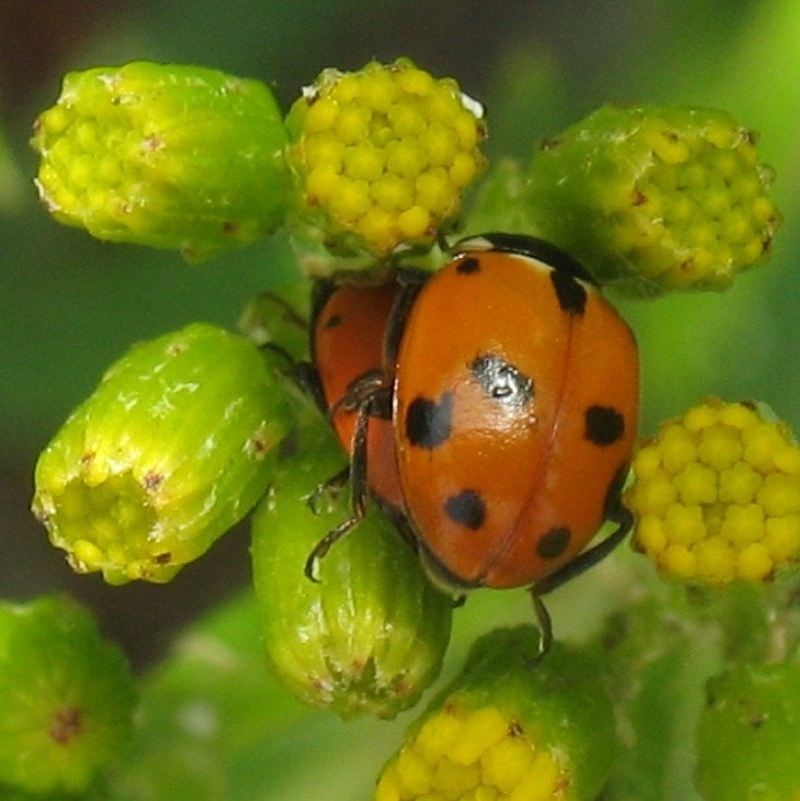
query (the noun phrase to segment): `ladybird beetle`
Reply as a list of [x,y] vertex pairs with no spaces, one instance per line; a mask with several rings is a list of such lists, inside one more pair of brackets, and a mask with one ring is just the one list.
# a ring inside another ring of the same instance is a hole
[[[377,476],[368,460],[384,460],[380,472],[391,475],[390,458],[397,461],[393,498],[432,578],[449,589],[531,587],[542,634],[541,651],[546,652],[551,636],[550,619],[539,598],[600,559],[628,534],[633,519],[619,499],[637,432],[639,388],[638,352],[632,332],[581,265],[550,244],[522,235],[488,234],[459,241],[450,262],[429,277],[400,271],[402,290],[384,300],[392,306],[377,313],[368,334],[373,343],[382,325],[382,370],[375,370],[377,350],[360,349],[364,362],[352,361],[326,382],[337,387],[330,397],[348,411],[348,419],[336,423],[355,433],[376,415],[381,417],[382,438],[354,434],[349,442],[352,472],[367,475],[366,484],[372,489]],[[617,529],[594,547],[583,550],[606,519],[617,524]],[[322,541],[309,560],[323,555],[345,528]]]
[[639,387],[637,346],[630,328],[600,293],[589,274],[567,255],[534,238],[488,234],[458,243],[455,257],[421,288],[404,319],[397,349],[392,402],[398,465],[406,512],[430,571],[450,586],[507,588],[542,583],[575,559],[607,518],[615,520],[625,534],[630,526],[630,514],[621,508],[620,495],[637,432]]
[[390,315],[402,288],[394,279],[379,285],[337,284],[324,280],[315,285],[313,302],[310,346],[314,388],[319,406],[330,415],[331,422],[343,447],[348,454],[365,451],[347,470],[353,480],[354,518],[341,526],[345,531],[363,516],[367,490],[383,504],[393,510],[401,510],[403,503],[396,460],[394,431],[391,421],[391,408],[380,409],[376,402],[379,397],[372,389],[384,384],[384,341]]

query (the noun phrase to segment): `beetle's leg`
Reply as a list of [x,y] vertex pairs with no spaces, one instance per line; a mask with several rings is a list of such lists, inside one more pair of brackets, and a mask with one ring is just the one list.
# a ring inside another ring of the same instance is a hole
[[315,582],[319,582],[318,570],[320,561],[326,556],[332,546],[360,522],[361,517],[351,516],[334,528],[329,531],[314,547],[307,558],[304,569],[305,576],[309,579]]
[[538,660],[544,656],[552,643],[552,626],[550,617],[540,597],[556,589],[598,563],[610,554],[625,538],[633,527],[634,519],[633,514],[619,501],[608,510],[607,519],[617,524],[617,529],[591,548],[581,553],[573,560],[552,574],[539,581],[531,590],[536,616],[540,629],[540,644]]
[[324,413],[326,409],[326,404],[321,384],[318,373],[314,365],[307,361],[299,361],[293,363],[289,369],[288,373],[289,377],[302,394],[311,400],[318,409]]
[[345,489],[350,477],[350,467],[349,465],[317,486],[307,499],[308,505],[314,514],[318,515],[322,513],[322,498],[325,496],[335,499]]
[[368,395],[357,405],[357,419],[351,445],[351,456],[349,466],[334,477],[334,481],[341,480],[340,487],[348,477],[351,483],[351,515],[330,531],[316,544],[307,558],[304,571],[306,576],[314,581],[318,581],[318,568],[320,560],[326,556],[332,546],[356,526],[365,516],[367,499],[369,490],[367,482],[367,439],[369,419],[374,416],[373,407],[377,405],[376,397],[381,393],[373,391],[372,395]]
[[340,410],[357,412],[359,414],[364,413],[370,416],[380,416],[376,410],[377,406],[376,399],[387,387],[385,375],[382,370],[377,369],[364,372],[350,383],[341,398],[330,407],[328,414],[331,418]]
[[531,599],[534,607],[534,611],[539,632],[539,641],[537,653],[533,660],[533,664],[539,662],[547,653],[550,649],[553,639],[552,623],[550,615],[543,601],[542,601],[538,587],[530,587],[530,593]]
[[351,505],[352,517],[359,521],[364,518],[368,491],[367,476],[367,445],[368,425],[370,417],[369,401],[365,401],[360,406],[357,415],[356,424],[351,443],[350,477],[351,485]]
[[551,592],[573,578],[581,574],[604,559],[623,541],[632,528],[633,522],[633,514],[626,508],[621,506],[618,515],[609,519],[618,524],[618,528],[597,544],[579,554],[574,560],[540,581],[536,585],[538,594],[542,595]]

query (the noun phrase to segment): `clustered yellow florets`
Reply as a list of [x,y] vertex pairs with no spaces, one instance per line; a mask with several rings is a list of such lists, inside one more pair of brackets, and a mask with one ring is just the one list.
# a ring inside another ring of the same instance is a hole
[[538,234],[560,245],[586,264],[601,283],[613,283],[641,297],[688,289],[721,290],[729,286],[737,274],[767,259],[782,215],[770,196],[774,172],[760,161],[755,134],[722,110],[656,104],[637,106],[609,104],[601,107],[547,142],[533,154],[522,195]]
[[724,286],[736,272],[761,260],[769,246],[780,219],[775,205],[765,193],[773,174],[759,162],[752,133],[719,120],[710,120],[696,130],[691,129],[680,135],[656,119],[650,126],[643,125],[639,133],[643,145],[653,148],[650,164],[636,183],[632,206],[628,210],[628,226],[620,226],[616,246],[628,258],[639,260],[646,251],[651,274],[665,286],[676,288],[698,285]]
[[[158,510],[143,485],[128,470],[115,475],[109,473],[108,464],[92,458],[84,461],[78,474],[56,492],[37,497],[33,512],[48,526],[53,544],[67,550],[69,564],[78,573],[102,572],[109,583],[118,584],[137,579],[149,579],[161,573],[165,579],[171,578],[178,568],[160,560],[159,556],[170,555],[158,538],[153,536],[157,523]],[[42,471],[40,480],[45,481],[51,477]]]
[[468,710],[453,704],[449,704],[425,722],[413,738],[408,741],[382,774],[375,793],[375,801],[511,801],[555,801],[564,797],[564,792],[569,783],[555,755],[548,750],[538,748],[518,722],[503,714],[497,707],[489,706]]
[[800,449],[784,424],[769,419],[752,403],[728,403],[713,399],[689,410],[682,418],[662,424],[657,437],[641,446],[633,462],[634,482],[626,493],[626,503],[637,518],[634,540],[635,546],[649,556],[663,573],[671,577],[719,586],[735,579],[762,581],[771,578],[775,572],[800,561]]
[[305,207],[324,211],[330,238],[345,234],[354,234],[361,248],[382,257],[403,245],[432,244],[438,230],[459,214],[462,193],[480,171],[485,160],[479,149],[486,132],[479,104],[462,95],[456,82],[450,79],[437,80],[405,59],[387,66],[372,62],[356,74],[327,69],[295,104],[289,117],[290,130],[293,118],[299,122],[294,144],[289,150],[289,161],[300,178]]

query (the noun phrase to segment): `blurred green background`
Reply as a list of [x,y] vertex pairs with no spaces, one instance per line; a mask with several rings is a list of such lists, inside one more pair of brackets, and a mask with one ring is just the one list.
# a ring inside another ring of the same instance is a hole
[[676,296],[653,302],[620,302],[639,337],[644,365],[644,430],[708,394],[764,400],[799,429],[800,280],[796,268],[800,166],[800,7],[795,0],[505,0],[372,0],[214,0],[129,2],[105,0],[0,0],[0,126],[8,140],[8,153],[0,153],[0,595],[21,598],[56,589],[66,589],[96,607],[105,630],[123,644],[139,665],[161,652],[178,625],[248,580],[247,532],[235,531],[166,588],[145,586],[106,588],[97,577],[74,578],[28,510],[35,456],[70,410],[91,391],[103,369],[132,342],[202,319],[233,326],[246,299],[284,275],[290,252],[279,238],[191,267],[174,254],[98,243],[82,232],[58,226],[40,208],[31,180],[37,165],[26,143],[36,113],[56,100],[63,71],[141,59],[202,64],[270,82],[284,108],[323,67],[357,68],[370,59],[408,55],[435,74],[456,76],[465,91],[486,103],[490,125],[489,155],[527,155],[539,137],[554,134],[604,102],[673,102],[723,107],[760,134],[760,154],[777,172],[775,195],[785,218],[770,264],[742,276],[728,293]]

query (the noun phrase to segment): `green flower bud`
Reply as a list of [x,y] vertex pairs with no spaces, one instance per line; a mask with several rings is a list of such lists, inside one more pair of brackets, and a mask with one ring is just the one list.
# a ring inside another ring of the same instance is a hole
[[270,491],[253,515],[252,556],[255,587],[261,602],[263,631],[268,661],[275,675],[300,699],[312,705],[329,708],[344,718],[366,713],[388,718],[413,704],[438,675],[449,640],[452,611],[452,601],[429,585],[416,555],[375,505],[370,503],[365,519],[320,561],[318,583],[303,576],[305,563],[315,545],[333,528],[351,515],[348,492],[323,491],[313,512],[308,500],[320,485],[341,471],[344,464],[340,446],[331,428],[318,415],[297,432],[296,451],[284,457]]
[[610,773],[616,747],[613,710],[599,677],[599,666],[590,656],[555,642],[545,659],[538,661],[538,633],[531,625],[499,630],[480,638],[473,646],[462,675],[432,703],[428,711],[410,728],[404,745],[383,770],[375,794],[375,801],[437,801],[520,800],[587,801],[597,798]]
[[792,663],[740,665],[710,679],[706,688],[706,705],[701,715],[697,730],[697,761],[696,784],[702,796],[709,801],[796,801],[800,784],[800,666]]
[[310,229],[319,229],[327,246],[344,255],[366,254],[380,258],[407,247],[430,248],[437,236],[459,216],[462,194],[481,170],[485,160],[479,148],[487,135],[480,105],[463,94],[453,79],[436,79],[404,58],[387,65],[372,62],[356,73],[343,73],[334,69],[325,70],[294,104],[286,120],[292,142],[288,151],[289,162],[296,175],[300,202],[299,217]]
[[773,173],[758,161],[753,132],[742,128],[722,111],[652,106],[634,107],[604,106],[542,146],[530,163],[530,185],[526,200],[537,221],[538,234],[560,245],[586,264],[601,282],[615,282],[628,292],[647,296],[675,289],[725,289],[735,274],[764,260],[779,223],[779,213],[767,194]]
[[273,351],[260,352],[251,342],[209,324],[199,323],[135,346],[106,372],[96,390],[70,417],[39,458],[35,475],[34,513],[46,525],[52,544],[67,551],[69,563],[78,572],[102,571],[105,581],[117,585],[136,578],[161,583],[171,579],[182,566],[203,554],[214,541],[247,513],[265,490],[276,460],[274,448],[293,424],[283,379],[277,370],[285,361]]
[[66,74],[58,103],[36,119],[32,144],[42,157],[36,185],[47,208],[58,221],[83,228],[99,239],[180,250],[186,259],[195,262],[232,246],[248,244],[283,224],[289,175],[284,160],[286,134],[278,106],[266,85],[201,67],[134,62],[121,67],[104,67]]
[[0,781],[21,791],[40,793],[81,792],[87,789],[99,770],[114,759],[132,732],[132,716],[136,700],[133,679],[124,656],[118,648],[101,638],[91,614],[66,598],[45,597],[22,605],[0,603]]
[[759,582],[773,578],[776,573],[800,562],[800,449],[786,425],[778,421],[770,411],[750,403],[728,403],[712,398],[686,412],[681,418],[661,424],[657,437],[643,442],[633,460],[633,482],[625,492],[625,503],[637,518],[633,541],[635,547],[647,555],[665,576],[707,585],[721,585],[737,579]]

